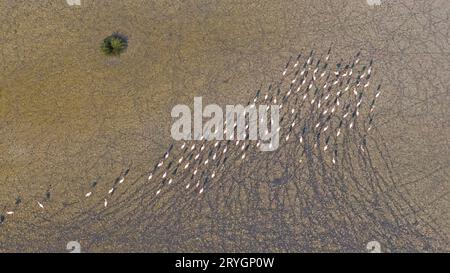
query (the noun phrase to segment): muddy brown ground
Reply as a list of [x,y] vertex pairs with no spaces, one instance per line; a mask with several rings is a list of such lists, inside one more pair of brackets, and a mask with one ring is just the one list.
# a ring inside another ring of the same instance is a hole
[[[86,201],[82,197],[93,180],[99,181],[98,187],[105,191],[122,170],[131,166],[130,177],[137,177],[154,164],[172,141],[170,135],[170,111],[175,104],[193,104],[193,96],[203,96],[204,103],[230,104],[245,104],[255,90],[277,78],[290,55],[313,49],[325,51],[331,46],[337,57],[346,58],[361,50],[364,55],[373,57],[376,63],[376,79],[383,84],[383,98],[377,108],[378,129],[386,141],[398,187],[412,198],[418,213],[429,216],[440,231],[448,237],[450,233],[449,127],[450,5],[447,0],[425,1],[386,1],[380,6],[370,6],[363,0],[341,1],[222,1],[218,3],[211,1],[82,1],[82,6],[69,7],[65,1],[27,1],[5,0],[0,3],[0,214],[10,210],[18,196],[23,200],[20,210],[0,227],[0,251],[64,251],[70,234],[56,235],[49,229],[23,234],[29,227],[42,222],[68,223],[82,208],[103,202],[102,198],[94,197]],[[101,39],[117,30],[129,37],[129,49],[119,58],[108,58],[99,52]],[[159,248],[140,244],[115,244],[94,242],[89,251],[163,251],[171,248],[158,243]],[[44,200],[48,189],[52,194],[44,212],[37,207],[36,200]],[[227,250],[240,251],[245,243],[234,245]],[[140,206],[129,202],[128,207]]]

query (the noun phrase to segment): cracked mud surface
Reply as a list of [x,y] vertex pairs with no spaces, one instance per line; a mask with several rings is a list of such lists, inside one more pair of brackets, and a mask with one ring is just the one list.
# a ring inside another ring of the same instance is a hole
[[[64,251],[67,241],[79,240],[84,251],[363,251],[369,240],[378,240],[390,251],[448,251],[450,230],[449,134],[450,8],[448,1],[382,1],[381,5],[370,6],[364,1],[258,1],[252,5],[242,1],[224,1],[219,4],[208,1],[82,1],[82,6],[68,6],[65,1],[25,1],[8,0],[0,2],[0,74],[0,214],[15,210],[0,226],[0,251]],[[204,193],[204,199],[181,194],[176,185],[172,194],[155,202],[153,189],[158,181],[147,182],[140,177],[156,164],[172,142],[170,109],[177,104],[192,105],[194,96],[203,96],[204,103],[231,104],[246,104],[259,88],[266,90],[270,83],[278,81],[288,58],[313,49],[324,54],[332,46],[333,63],[349,59],[360,50],[364,60],[374,59],[373,85],[381,83],[383,92],[375,111],[375,132],[370,141],[373,163],[370,167],[358,165],[358,155],[349,154],[349,160],[340,173],[324,169],[313,159],[304,176],[292,176],[286,184],[276,188],[263,188],[273,201],[253,200],[252,188],[282,174],[288,165],[290,175],[300,169],[292,150],[299,145],[281,146],[277,156],[261,155],[240,166],[229,166],[217,183],[242,182],[242,189],[225,192],[215,189]],[[100,41],[115,30],[129,36],[129,49],[119,58],[107,58],[99,52]],[[109,208],[103,208],[104,196],[119,175],[127,168],[131,168],[122,187],[109,201]],[[293,181],[310,181],[301,185],[304,192],[291,199]],[[94,180],[98,182],[91,198],[84,198]],[[371,198],[384,205],[367,214],[373,203]],[[358,185],[379,186],[379,190],[361,190]],[[320,194],[308,191],[308,185],[316,185]],[[343,230],[353,224],[356,232],[348,234]],[[355,183],[349,182],[347,175],[352,173]],[[373,142],[385,147],[378,150]],[[22,203],[14,205],[19,196]]]

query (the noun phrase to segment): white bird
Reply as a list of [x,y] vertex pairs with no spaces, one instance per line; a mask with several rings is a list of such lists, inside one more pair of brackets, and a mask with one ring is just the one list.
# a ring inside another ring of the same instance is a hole
[[89,192],[85,194],[85,197],[90,197],[92,194],[92,192]]
[[38,202],[39,207],[44,208],[43,204],[41,204],[38,200],[37,204]]
[[360,106],[362,102],[362,98],[358,101],[357,106],[358,108]]

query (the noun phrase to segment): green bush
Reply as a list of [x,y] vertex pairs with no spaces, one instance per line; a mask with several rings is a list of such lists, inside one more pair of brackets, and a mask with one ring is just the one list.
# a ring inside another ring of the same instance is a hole
[[101,50],[104,54],[117,56],[126,51],[126,50],[128,46],[128,38],[118,33],[113,33],[113,34],[109,36],[104,39],[101,45]]

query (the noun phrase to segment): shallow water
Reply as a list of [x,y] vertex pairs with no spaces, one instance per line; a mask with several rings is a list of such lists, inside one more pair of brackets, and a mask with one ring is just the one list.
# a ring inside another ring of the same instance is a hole
[[[39,249],[59,249],[59,238],[51,237],[51,243],[36,239],[38,234],[27,235],[36,243],[31,243],[14,231],[15,225],[36,221],[66,208],[54,217],[63,223],[81,208],[64,205],[78,202],[93,180],[100,180],[98,188],[105,191],[122,170],[131,166],[130,176],[136,177],[153,165],[170,143],[171,108],[177,104],[193,104],[193,96],[203,96],[205,103],[245,103],[255,90],[277,79],[290,55],[313,49],[325,52],[331,44],[337,58],[348,58],[359,50],[376,61],[376,79],[384,84],[384,97],[378,109],[379,129],[385,137],[401,191],[408,192],[421,207],[420,212],[431,216],[443,232],[449,236],[450,216],[448,162],[449,109],[448,74],[450,67],[448,34],[450,5],[447,1],[383,1],[381,5],[370,6],[364,1],[260,1],[250,4],[245,1],[225,1],[213,4],[209,1],[95,1],[83,0],[80,6],[68,6],[66,1],[23,1],[9,0],[0,2],[0,57],[0,134],[2,138],[0,145],[0,208],[10,208],[18,195],[24,200],[24,209],[15,215],[12,224],[0,226],[0,251],[29,251]],[[107,58],[100,53],[99,46],[103,38],[117,30],[130,38],[129,49],[119,58]],[[51,190],[53,203],[48,206],[49,213],[37,210],[35,200],[43,199],[47,190]],[[97,243],[92,250],[131,250],[133,246],[115,246]],[[91,198],[86,206],[94,205],[104,200]],[[231,249],[239,251],[240,245],[234,245]]]

